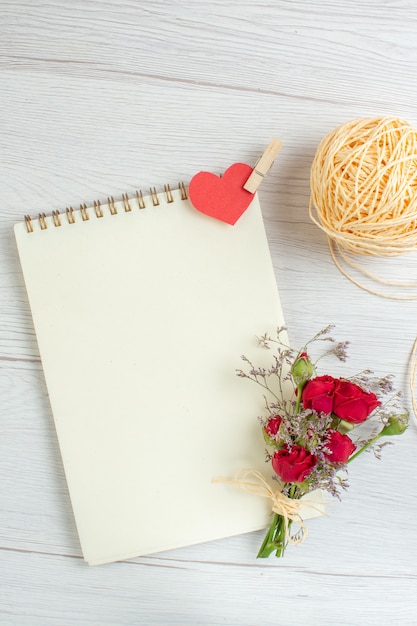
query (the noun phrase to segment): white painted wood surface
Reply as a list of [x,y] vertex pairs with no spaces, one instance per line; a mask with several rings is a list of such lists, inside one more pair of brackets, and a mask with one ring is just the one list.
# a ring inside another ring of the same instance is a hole
[[[417,432],[414,421],[406,434],[384,450],[381,462],[366,454],[350,467],[350,488],[341,502],[332,504],[329,517],[310,521],[309,539],[300,547],[289,549],[284,560],[256,561],[255,556],[262,532],[91,569],[80,557],[35,338],[11,227],[26,213],[35,214],[164,183],[176,184],[202,169],[220,172],[237,160],[253,163],[275,135],[285,144],[260,193],[281,299],[293,344],[298,345],[327,323],[336,323],[336,337],[351,340],[349,373],[371,366],[378,374],[393,373],[409,407],[408,360],[417,329],[417,303],[385,300],[362,291],[342,277],[330,259],[324,235],[308,218],[309,170],[318,142],[329,129],[354,117],[394,114],[417,124],[417,6],[411,0],[306,1],[187,1],[0,0],[0,200],[0,380],[1,390],[0,623],[12,626],[166,624],[249,626],[417,624],[416,464]],[[370,264],[380,275],[400,278],[417,275],[417,254],[390,260],[374,259]]]

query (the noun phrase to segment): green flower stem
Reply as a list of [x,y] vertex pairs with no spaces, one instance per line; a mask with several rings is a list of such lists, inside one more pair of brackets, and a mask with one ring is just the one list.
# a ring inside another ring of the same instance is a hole
[[373,444],[381,437],[383,436],[382,430],[379,434],[368,442],[354,454],[348,459],[347,463],[349,463],[356,458],[361,454]]
[[[257,558],[267,558],[274,552],[277,557],[283,557],[287,543],[287,538],[285,534],[285,521],[282,515],[275,512],[272,521],[257,555]],[[294,497],[296,493],[297,487],[293,484],[290,489],[289,493],[289,497]],[[292,521],[292,520],[288,520],[288,529],[289,531]]]
[[393,436],[402,434],[406,430],[408,426],[409,413],[407,412],[398,416],[390,417],[387,423],[378,434],[353,455],[348,461],[349,463],[378,440],[380,438],[386,436]]
[[265,558],[269,557],[272,552],[276,550],[277,546],[275,542],[275,538],[278,528],[280,515],[274,513],[273,519],[267,532],[257,555],[257,558]]
[[[282,557],[284,554],[286,546],[285,525],[284,518],[275,512],[273,519],[256,558],[267,558],[274,552],[277,557]],[[291,519],[288,522],[288,529],[291,525]]]
[[297,388],[297,396],[295,410],[295,414],[297,415],[300,411],[302,396],[302,392],[305,386],[307,381],[304,381],[304,382],[298,385]]

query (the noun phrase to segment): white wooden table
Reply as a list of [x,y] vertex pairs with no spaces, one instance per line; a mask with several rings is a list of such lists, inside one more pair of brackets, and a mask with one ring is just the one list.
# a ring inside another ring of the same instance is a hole
[[[345,374],[370,367],[380,374],[393,373],[409,408],[408,361],[417,329],[417,302],[381,299],[355,287],[340,274],[331,261],[324,235],[308,218],[309,170],[318,142],[330,129],[354,117],[394,114],[417,125],[417,5],[411,0],[307,1],[199,1],[0,0],[0,161],[1,165],[0,246],[1,501],[0,624],[21,626],[122,625],[321,625],[417,624],[417,432],[414,421],[405,435],[384,450],[381,462],[366,454],[350,467],[350,487],[342,501],[332,504],[329,517],[311,521],[309,538],[302,546],[289,549],[284,560],[255,560],[262,532],[91,569],[83,562],[73,521],[32,323],[11,228],[26,213],[34,214],[155,185],[176,184],[203,169],[220,173],[236,160],[253,163],[274,135],[285,144],[260,193],[275,270],[291,338],[296,347],[329,322],[336,324],[335,336],[352,342]],[[416,276],[416,254],[391,260],[375,259],[370,265],[383,276]]]

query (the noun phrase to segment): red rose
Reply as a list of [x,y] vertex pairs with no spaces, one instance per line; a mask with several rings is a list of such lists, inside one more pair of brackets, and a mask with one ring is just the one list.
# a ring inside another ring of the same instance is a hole
[[326,446],[330,451],[329,453],[325,453],[325,455],[330,462],[335,463],[346,463],[351,454],[355,451],[356,447],[348,435],[340,433],[339,431],[333,430],[329,430],[328,433],[329,437]]
[[365,421],[372,411],[381,404],[374,393],[365,391],[359,386],[347,380],[340,379],[337,382],[334,394],[334,399],[333,410],[337,417],[352,423],[357,424]]
[[302,399],[304,408],[327,414],[331,413],[333,409],[333,396],[337,381],[332,376],[324,375],[313,378],[308,381],[303,390],[302,395]]
[[317,464],[317,457],[298,445],[294,446],[290,449],[286,444],[283,448],[275,452],[272,458],[272,467],[276,473],[283,482],[303,482]]
[[278,415],[275,416],[271,418],[270,418],[266,424],[264,429],[266,434],[273,437],[277,434],[282,420]]

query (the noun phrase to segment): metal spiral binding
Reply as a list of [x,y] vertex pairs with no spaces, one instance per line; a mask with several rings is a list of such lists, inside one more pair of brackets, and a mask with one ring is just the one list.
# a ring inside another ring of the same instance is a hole
[[80,213],[83,221],[87,221],[90,219],[87,206],[84,202],[83,204],[80,204]]
[[183,182],[180,182],[179,184],[179,188],[181,200],[187,200],[188,198],[188,196],[186,188]]
[[[87,207],[86,203],[80,204],[79,210],[82,221],[90,221],[90,210],[93,210],[96,218],[101,218],[105,215],[100,200],[93,202],[93,207]],[[111,215],[118,215],[118,210],[114,196],[107,197],[107,205]],[[133,210],[132,201],[126,192],[122,197],[123,208],[125,212],[130,212]],[[136,191],[136,198],[137,208],[142,209],[146,208],[146,201],[141,190]],[[62,226],[61,214],[57,209],[51,212],[53,226],[57,227]],[[48,229],[47,215],[43,212],[38,214],[38,223],[42,231]],[[76,221],[73,207],[66,207],[65,214],[68,224],[75,224]],[[156,188],[150,188],[150,198],[153,206],[160,206],[160,200]],[[167,183],[164,188],[165,199],[167,203],[174,203],[174,197],[170,187]],[[30,215],[25,215],[24,220],[27,232],[34,233],[33,221]],[[184,183],[180,182],[178,188],[181,200],[188,200],[188,195],[187,190]]]
[[122,200],[125,212],[129,212],[132,210],[131,206],[129,202],[129,198],[127,192],[126,194],[122,194]]
[[172,203],[174,200],[171,190],[169,185],[164,185],[164,190],[166,198],[167,203]]
[[67,219],[69,224],[74,224],[75,222],[75,218],[73,214],[74,209],[71,207],[67,208],[66,209],[66,213]]
[[109,197],[111,198],[107,198],[107,202],[110,212],[111,215],[116,215],[117,213],[117,209],[115,205],[115,201],[113,196]]
[[159,206],[160,202],[159,203],[159,198],[155,187],[151,188],[150,189],[150,195],[152,202],[153,206]]
[[47,229],[46,214],[44,213],[40,213],[38,217],[40,228],[43,230]]
[[32,223],[31,218],[29,215],[25,215],[24,218],[25,223],[26,227],[28,233],[34,232],[33,226]]
[[103,211],[101,208],[101,204],[99,200],[98,201],[94,201],[94,207],[95,213],[98,218],[102,218],[104,215]]
[[61,226],[61,222],[60,218],[59,211],[55,210],[56,211],[52,211],[52,215],[54,226],[58,227]]
[[146,206],[142,192],[143,191],[136,191],[136,197],[139,209],[143,209],[147,207]]

